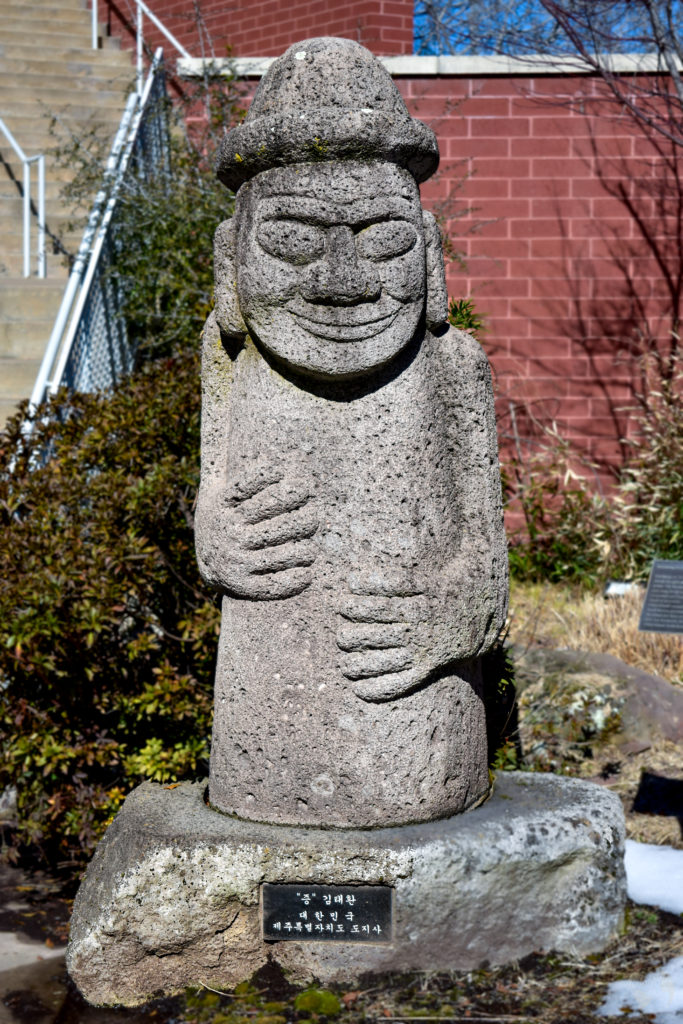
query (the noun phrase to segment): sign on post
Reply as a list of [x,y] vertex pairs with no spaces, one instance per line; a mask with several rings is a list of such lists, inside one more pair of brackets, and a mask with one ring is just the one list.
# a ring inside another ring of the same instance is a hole
[[660,633],[683,634],[683,561],[655,559],[653,563],[649,579],[644,603],[639,624],[639,630]]

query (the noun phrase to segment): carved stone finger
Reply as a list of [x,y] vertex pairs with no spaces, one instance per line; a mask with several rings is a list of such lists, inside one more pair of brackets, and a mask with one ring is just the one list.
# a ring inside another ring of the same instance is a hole
[[394,647],[386,650],[372,650],[359,653],[351,653],[343,656],[340,662],[340,667],[343,675],[352,680],[362,679],[385,674],[399,672],[412,666],[412,654],[408,649]]
[[425,621],[428,615],[428,608],[426,599],[419,597],[407,599],[403,598],[364,597],[351,595],[341,600],[339,607],[339,614],[350,621],[364,623],[407,623]]
[[310,487],[306,484],[298,481],[292,482],[286,481],[277,483],[259,492],[246,502],[240,506],[240,512],[246,522],[254,524],[297,509],[303,506],[311,496]]
[[347,652],[366,651],[376,649],[386,649],[406,646],[409,641],[409,629],[407,625],[398,623],[380,624],[374,623],[370,624],[342,623],[337,630],[337,643],[340,649]]
[[356,681],[353,686],[354,693],[362,700],[379,703],[397,698],[410,692],[424,682],[423,675],[419,670],[411,668],[405,671],[366,678]]
[[312,579],[312,570],[307,567],[297,567],[270,574],[257,576],[251,575],[245,583],[243,592],[237,595],[255,600],[265,601],[285,599],[301,593],[310,586]]
[[279,483],[283,477],[283,469],[274,467],[260,470],[254,475],[236,479],[229,488],[228,493],[231,502],[240,503],[253,497],[269,486]]
[[254,576],[271,574],[298,567],[310,566],[315,560],[318,548],[308,540],[285,543],[273,548],[268,548],[253,552],[244,553],[244,560],[250,574]]
[[309,539],[315,534],[318,528],[318,518],[313,508],[309,504],[281,516],[276,516],[261,523],[251,524],[245,528],[241,538],[242,546],[247,550],[258,550],[273,546],[281,545],[287,542]]
[[383,571],[359,572],[350,573],[348,581],[348,587],[352,594],[372,596],[401,597],[415,596],[423,593],[423,587],[419,585],[410,573],[402,571],[381,570]]

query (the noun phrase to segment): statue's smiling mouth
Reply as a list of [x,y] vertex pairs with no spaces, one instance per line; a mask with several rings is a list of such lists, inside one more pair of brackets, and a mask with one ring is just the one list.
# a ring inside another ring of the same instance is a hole
[[402,303],[384,297],[378,301],[346,306],[336,306],[310,303],[299,298],[287,304],[287,311],[297,323],[309,333],[322,339],[340,342],[351,342],[365,340],[389,328],[399,314]]

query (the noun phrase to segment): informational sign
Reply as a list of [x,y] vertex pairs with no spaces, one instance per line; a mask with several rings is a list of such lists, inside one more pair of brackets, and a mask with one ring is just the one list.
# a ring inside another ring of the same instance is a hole
[[668,633],[683,634],[683,561],[665,560],[654,560],[639,624],[639,630],[660,633]]
[[262,923],[264,940],[271,941],[287,940],[386,943],[392,941],[392,887],[380,885],[348,886],[263,883],[262,889]]

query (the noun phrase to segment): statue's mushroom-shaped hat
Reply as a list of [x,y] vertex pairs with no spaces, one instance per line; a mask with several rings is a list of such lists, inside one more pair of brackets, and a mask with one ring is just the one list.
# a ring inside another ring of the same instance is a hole
[[244,122],[227,133],[222,142],[217,163],[217,177],[235,192],[246,180],[267,169],[297,163],[338,160],[386,160],[408,169],[419,183],[425,180],[437,169],[439,157],[435,134],[424,123],[411,117],[386,68],[365,48],[351,40],[329,37],[322,37],[297,42],[272,64],[260,83]]

